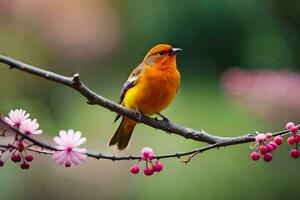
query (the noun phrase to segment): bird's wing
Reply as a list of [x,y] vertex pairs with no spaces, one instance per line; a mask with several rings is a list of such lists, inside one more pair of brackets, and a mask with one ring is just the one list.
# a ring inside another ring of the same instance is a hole
[[[129,77],[125,83],[123,87],[123,89],[121,93],[120,98],[119,104],[122,104],[124,98],[127,92],[130,88],[134,87],[134,86],[137,82],[142,74],[143,74],[145,65],[146,64],[142,63],[134,69],[131,73]],[[119,119],[121,115],[118,114],[114,122],[115,122]]]

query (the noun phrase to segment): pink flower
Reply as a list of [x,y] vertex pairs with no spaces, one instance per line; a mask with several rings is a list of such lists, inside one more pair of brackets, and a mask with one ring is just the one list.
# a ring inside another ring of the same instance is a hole
[[15,109],[17,110],[12,110],[9,112],[9,116],[4,118],[5,122],[9,124],[9,125],[13,127],[14,126],[18,127],[27,120],[30,115],[29,113],[26,113],[26,111],[21,109]]
[[257,142],[261,142],[265,140],[267,138],[265,134],[259,134],[255,137],[256,141]]
[[154,158],[154,154],[153,150],[149,147],[144,147],[141,152],[142,155],[142,159],[146,161],[147,160],[152,160]]
[[65,167],[69,167],[73,164],[78,165],[83,161],[85,160],[87,156],[85,154],[87,149],[83,148],[77,148],[86,141],[86,138],[84,137],[81,138],[81,132],[72,130],[68,130],[68,131],[61,130],[59,133],[59,137],[54,137],[54,141],[57,145],[57,149],[60,151],[53,152],[52,159],[61,165],[65,165]]
[[30,119],[28,119],[24,121],[20,126],[20,132],[24,133],[25,134],[42,134],[43,132],[43,131],[39,129],[39,124],[38,124],[36,119],[32,120]]

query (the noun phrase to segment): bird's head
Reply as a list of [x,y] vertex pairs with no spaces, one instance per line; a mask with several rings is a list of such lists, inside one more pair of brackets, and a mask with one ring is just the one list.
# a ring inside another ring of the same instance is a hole
[[181,48],[175,48],[170,45],[166,44],[160,44],[158,45],[157,45],[151,49],[150,50],[147,54],[144,59],[144,63],[148,65],[165,65],[173,63],[176,65],[176,55],[179,51],[183,51],[182,50]]

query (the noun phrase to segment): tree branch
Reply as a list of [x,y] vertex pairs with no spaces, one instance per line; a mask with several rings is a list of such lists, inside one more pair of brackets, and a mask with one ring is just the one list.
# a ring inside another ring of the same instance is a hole
[[[2,131],[5,130],[5,132],[12,132],[33,143],[33,145],[29,148],[27,148],[27,150],[39,153],[46,154],[51,154],[56,151],[61,151],[50,145],[40,141],[32,137],[31,136],[20,132],[16,129],[11,127],[7,124],[1,118],[0,120],[0,126]],[[226,141],[222,142],[221,142],[213,144],[193,150],[185,152],[178,152],[170,154],[158,155],[154,156],[155,159],[175,158],[180,158],[184,156],[189,156],[187,160],[183,161],[185,163],[189,162],[194,156],[200,153],[202,153],[208,150],[216,148],[229,146],[243,143],[247,143],[247,141],[238,143],[229,143]],[[143,158],[140,156],[131,156],[133,155],[125,156],[118,156],[99,153],[96,153],[88,152],[85,154],[89,157],[97,159],[103,159],[115,161],[130,160],[140,160]],[[277,132],[273,134],[274,137],[279,135],[283,135],[291,132],[288,130],[282,130],[284,131]],[[12,144],[0,144],[0,148],[8,148],[13,147]],[[297,128],[300,128],[299,124]],[[35,148],[38,147],[40,148]]]
[[83,95],[87,100],[89,104],[94,105],[98,105],[102,107],[106,108],[114,112],[140,122],[157,129],[160,129],[168,133],[173,133],[181,136],[187,139],[192,139],[198,141],[205,142],[211,144],[217,144],[228,145],[244,143],[249,142],[254,140],[254,136],[247,134],[243,136],[235,137],[223,137],[212,135],[208,133],[203,130],[197,130],[190,128],[185,127],[172,123],[168,124],[164,121],[153,118],[143,115],[140,116],[138,112],[133,110],[128,109],[112,101],[97,94],[82,83],[79,77],[79,74],[75,74],[71,77],[61,75],[44,69],[38,68],[33,66],[11,58],[4,56],[0,55],[0,62],[9,65],[11,69],[15,68],[28,73],[50,80],[70,87],[74,89]]

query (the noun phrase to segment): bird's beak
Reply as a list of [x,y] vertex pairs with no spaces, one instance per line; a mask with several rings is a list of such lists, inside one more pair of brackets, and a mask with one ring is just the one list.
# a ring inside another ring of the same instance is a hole
[[179,53],[177,52],[184,50],[180,48],[172,48],[170,52],[168,54],[169,56]]

